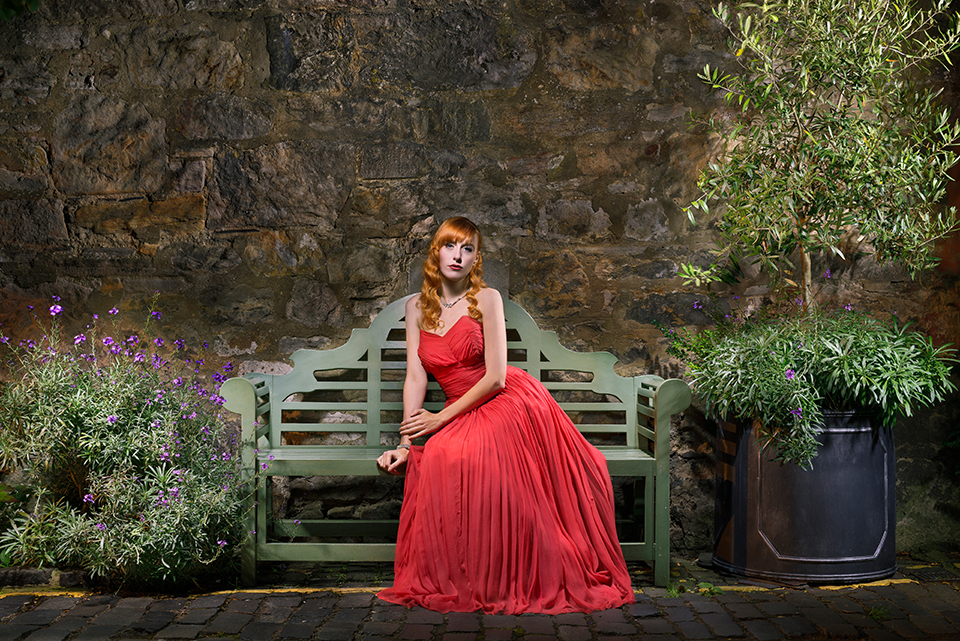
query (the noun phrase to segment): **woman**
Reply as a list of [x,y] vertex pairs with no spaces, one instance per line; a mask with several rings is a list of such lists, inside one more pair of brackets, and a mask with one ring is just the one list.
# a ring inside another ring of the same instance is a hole
[[[403,394],[404,415],[399,446],[378,458],[378,465],[394,475],[406,463],[405,491],[396,556],[394,587],[378,593],[386,601],[440,611],[477,611],[515,614],[524,612],[555,613],[608,609],[635,601],[630,580],[615,531],[612,488],[604,457],[584,438],[538,380],[508,364],[503,302],[498,292],[483,284],[480,232],[472,222],[459,216],[445,221],[435,234],[425,263],[423,291],[406,303],[407,368]],[[423,409],[428,372],[434,375],[448,398],[445,407],[435,414]],[[434,433],[424,447],[413,447],[411,440]]]

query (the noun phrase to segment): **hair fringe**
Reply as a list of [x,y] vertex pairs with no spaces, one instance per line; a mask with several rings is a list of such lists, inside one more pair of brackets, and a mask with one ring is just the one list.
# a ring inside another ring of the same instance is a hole
[[468,316],[482,322],[482,314],[479,309],[476,296],[486,285],[482,276],[482,235],[474,223],[463,217],[454,217],[443,222],[433,237],[423,269],[424,279],[419,300],[417,305],[421,312],[420,319],[420,327],[428,331],[435,330],[441,327],[440,315],[441,311],[440,296],[441,281],[439,261],[439,249],[448,242],[464,242],[477,235],[477,260],[468,277],[468,290],[465,296],[468,303]]

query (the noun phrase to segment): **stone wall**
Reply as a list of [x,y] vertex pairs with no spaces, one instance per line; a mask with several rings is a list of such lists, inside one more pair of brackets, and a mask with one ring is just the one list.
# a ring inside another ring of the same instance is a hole
[[[710,320],[692,304],[701,297],[676,278],[679,263],[709,261],[710,226],[689,227],[681,208],[694,197],[697,172],[716,150],[713,139],[687,126],[689,115],[721,106],[695,76],[705,63],[721,67],[731,59],[708,0],[257,0],[41,0],[41,11],[0,26],[0,317],[7,332],[25,332],[28,305],[41,306],[58,294],[72,324],[116,305],[132,319],[158,291],[164,334],[213,347],[209,367],[235,361],[239,371],[284,371],[288,354],[301,347],[329,348],[344,343],[353,327],[366,326],[379,309],[416,286],[419,258],[438,222],[452,215],[468,215],[483,228],[487,280],[523,305],[572,350],[609,350],[620,358],[619,372],[683,375],[652,323],[703,325]],[[835,272],[827,296],[916,321],[940,340],[960,341],[956,270],[911,282],[897,270],[858,261],[823,263]],[[695,405],[675,426],[673,437],[673,544],[684,554],[708,549],[712,524],[712,428]],[[924,508],[902,503],[906,550],[924,545],[923,529],[956,532],[959,489],[931,460],[952,421],[943,407],[924,415],[926,429],[902,434],[902,496],[928,495]],[[763,297],[762,285],[743,293]]]

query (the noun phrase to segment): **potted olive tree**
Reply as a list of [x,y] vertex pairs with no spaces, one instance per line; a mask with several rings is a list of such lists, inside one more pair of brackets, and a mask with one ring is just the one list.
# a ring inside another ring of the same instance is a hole
[[954,353],[907,329],[848,310],[817,310],[817,282],[812,267],[818,257],[847,259],[851,243],[878,262],[897,261],[915,275],[935,263],[931,242],[957,227],[956,212],[941,207],[949,168],[957,161],[949,147],[960,138],[960,130],[929,85],[929,64],[946,63],[960,41],[960,25],[946,13],[949,0],[933,0],[931,11],[893,0],[787,0],[774,4],[742,3],[735,12],[720,4],[714,14],[730,29],[738,74],[705,67],[701,79],[724,94],[730,109],[705,123],[722,138],[724,153],[700,175],[701,196],[687,213],[714,220],[720,237],[717,261],[709,267],[685,266],[681,274],[698,286],[737,277],[748,262],[759,267],[786,296],[752,316],[727,308],[715,330],[672,333],[672,352],[686,359],[707,412],[722,420],[718,436],[717,517],[713,559],[716,566],[736,573],[786,580],[833,582],[878,578],[895,572],[894,452],[890,428],[897,415],[938,400],[952,388],[948,366]]

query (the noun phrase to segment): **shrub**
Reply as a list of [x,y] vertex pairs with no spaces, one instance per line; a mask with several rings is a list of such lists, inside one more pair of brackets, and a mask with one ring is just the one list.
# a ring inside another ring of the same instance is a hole
[[763,447],[775,449],[777,459],[810,467],[819,447],[816,438],[822,427],[822,409],[872,411],[885,427],[891,427],[900,415],[910,416],[916,408],[942,401],[955,387],[950,378],[957,351],[949,346],[935,346],[930,338],[921,333],[853,311],[849,305],[833,314],[817,311],[790,313],[778,307],[767,307],[752,315],[737,309],[718,317],[716,326],[696,332],[661,328],[670,342],[667,352],[686,361],[707,414],[716,418],[735,417],[758,421],[757,433]]
[[[201,382],[202,353],[192,355],[178,339],[166,353],[163,338],[150,338],[151,325],[161,315],[151,307],[141,332],[118,334],[115,308],[111,331],[105,333],[97,316],[84,333],[71,337],[61,336],[60,304],[50,306],[52,321],[39,340],[12,345],[7,337],[0,338],[9,350],[7,382],[0,390],[0,469],[19,469],[34,497],[19,508],[0,538],[0,552],[15,563],[78,567],[111,584],[176,584],[224,570],[240,537],[241,492],[236,438],[228,433],[220,412],[221,399]],[[212,374],[216,390],[225,377],[220,372]]]

